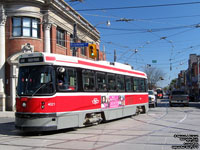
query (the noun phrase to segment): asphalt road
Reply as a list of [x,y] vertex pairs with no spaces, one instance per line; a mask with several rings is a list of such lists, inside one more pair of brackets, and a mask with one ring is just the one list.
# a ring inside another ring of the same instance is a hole
[[[159,100],[158,107],[154,108],[150,108],[149,112],[145,114],[141,114],[137,116],[133,116],[97,125],[93,126],[74,129],[70,129],[51,132],[37,133],[26,133],[16,130],[14,126],[14,118],[10,117],[6,118],[0,118],[0,150],[6,149],[7,150],[95,150],[144,150],[160,150],[183,149],[198,149],[200,133],[200,103],[191,102],[189,107],[177,106],[173,107],[169,107],[168,101],[167,99],[163,99]],[[197,146],[195,147],[189,147],[191,146]]]

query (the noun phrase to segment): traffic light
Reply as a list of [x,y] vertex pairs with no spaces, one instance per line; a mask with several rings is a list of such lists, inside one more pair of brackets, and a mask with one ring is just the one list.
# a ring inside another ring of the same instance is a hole
[[89,51],[89,57],[94,59],[95,58],[97,57],[97,53],[96,46],[95,44],[90,44],[88,45]]

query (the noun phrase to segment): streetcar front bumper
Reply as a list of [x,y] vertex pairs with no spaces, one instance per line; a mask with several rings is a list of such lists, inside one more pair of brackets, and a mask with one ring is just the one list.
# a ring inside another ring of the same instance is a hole
[[36,131],[46,131],[57,130],[57,124],[56,117],[56,113],[47,114],[43,114],[25,113],[20,113],[16,112],[15,115],[15,127],[20,130],[33,132]]

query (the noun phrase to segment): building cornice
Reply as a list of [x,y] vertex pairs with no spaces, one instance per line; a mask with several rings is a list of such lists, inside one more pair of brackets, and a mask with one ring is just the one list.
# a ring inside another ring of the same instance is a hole
[[93,25],[91,24],[86,20],[77,12],[63,0],[51,0],[51,4],[52,8],[56,9],[71,20],[71,22],[77,23],[78,24],[78,28],[81,30],[82,30],[86,33],[91,33],[87,35],[89,36],[92,36],[96,38],[97,42],[100,38],[100,37],[99,33]]
[[[62,27],[72,34],[73,32],[73,24],[76,23],[79,32],[78,33],[78,37],[82,40],[94,42],[99,42],[100,38],[100,34],[92,24],[90,23],[85,19],[77,12],[63,0],[13,0],[0,0],[0,2],[5,3],[6,6],[8,6],[8,10],[6,10],[6,15],[9,16],[24,16],[22,15],[30,16],[34,16],[43,20],[45,18],[42,16],[47,15],[48,17],[47,16],[49,23],[53,24],[56,26],[60,26]],[[55,18],[56,15],[60,17],[65,21],[60,20]],[[16,4],[16,10],[13,10],[12,7],[15,6]],[[28,8],[32,6],[32,10]],[[82,35],[87,34],[87,37]],[[81,38],[84,37],[84,39]]]

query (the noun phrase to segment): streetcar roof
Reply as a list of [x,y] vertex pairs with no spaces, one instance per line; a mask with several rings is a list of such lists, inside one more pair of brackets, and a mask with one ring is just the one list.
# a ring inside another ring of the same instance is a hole
[[[71,56],[62,55],[58,54],[48,53],[35,52],[33,53],[26,53],[19,56],[19,66],[24,66],[43,65],[50,65],[67,66],[72,67],[89,69],[99,71],[111,73],[115,73],[120,74],[134,76],[140,77],[147,78],[146,74],[144,72],[138,71],[132,69],[132,66],[129,65],[116,62],[112,63],[113,62],[103,61],[96,61],[82,58]],[[30,58],[31,59],[26,61],[24,60],[28,58]],[[22,61],[22,58],[24,62],[20,61],[20,58]],[[43,59],[38,59],[41,58]]]

